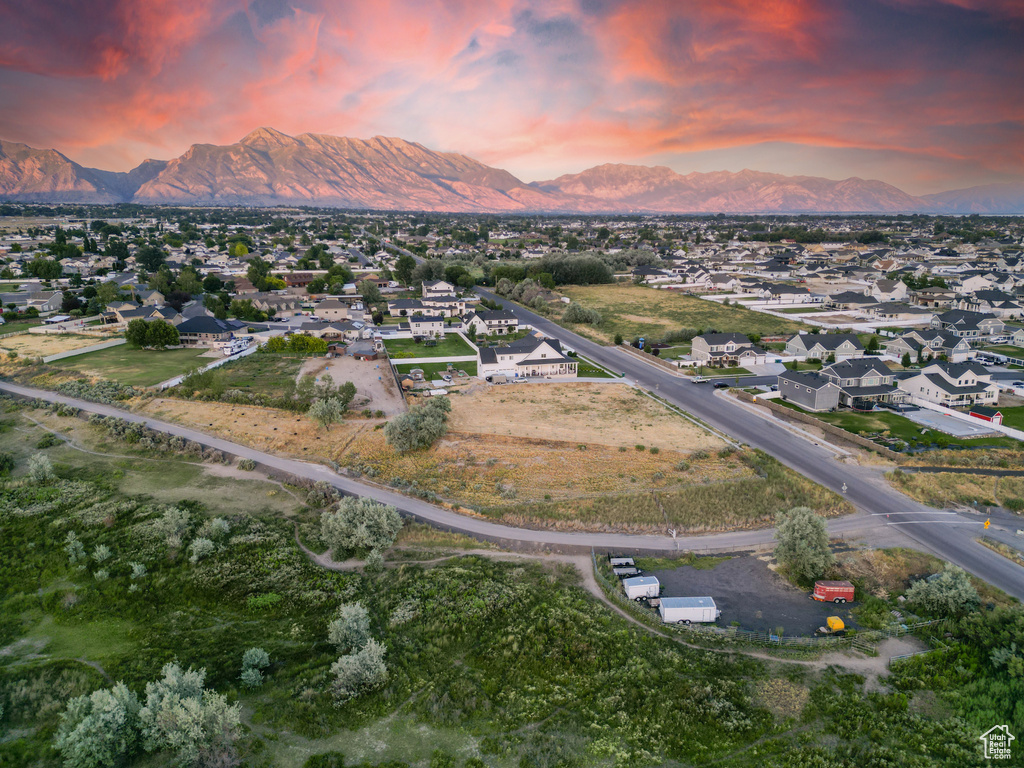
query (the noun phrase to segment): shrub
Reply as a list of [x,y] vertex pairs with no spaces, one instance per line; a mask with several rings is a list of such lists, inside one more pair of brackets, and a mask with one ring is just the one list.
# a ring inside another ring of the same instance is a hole
[[216,545],[210,539],[204,538],[197,538],[190,544],[190,555],[189,559],[192,564],[196,564],[201,560],[213,554],[216,550]]
[[382,644],[371,638],[363,649],[358,652],[340,657],[330,668],[334,678],[331,687],[337,706],[361,694],[381,687],[387,681],[387,670],[384,660],[386,649]]
[[642,452],[646,450],[646,447],[642,444],[636,444],[635,446],[635,450],[639,452]]
[[100,544],[96,546],[92,554],[92,559],[98,563],[102,563],[111,557],[113,553],[108,546]]
[[914,582],[906,592],[905,597],[912,606],[930,614],[949,616],[954,616],[972,610],[978,606],[980,598],[967,573],[957,566],[947,563],[942,572],[932,578]]
[[36,443],[35,447],[40,450],[60,445],[64,442],[57,436],[53,433],[47,433]]
[[86,558],[86,553],[83,545],[74,532],[69,532],[65,539],[65,550],[69,558],[70,563],[74,564]]
[[269,655],[264,649],[257,647],[253,647],[246,650],[243,655],[243,668],[251,668],[262,669],[270,665],[270,660]]
[[371,549],[387,549],[392,545],[402,525],[401,517],[394,507],[383,505],[367,498],[346,497],[338,503],[336,511],[327,510],[321,516],[321,536],[331,549],[336,557],[341,553],[354,550]]
[[1008,498],[1003,501],[1003,506],[1008,510],[1015,512],[1019,512],[1024,511],[1024,499],[1016,498]]
[[15,459],[12,454],[5,452],[0,452],[0,475],[8,474],[15,468]]
[[244,471],[254,471],[256,467],[256,463],[253,459],[243,458],[238,460],[237,464],[238,468]]
[[452,410],[450,401],[446,396],[432,397],[428,402],[394,418],[384,428],[385,439],[397,452],[405,452],[430,446],[447,432],[448,413]]
[[776,535],[779,543],[775,551],[776,560],[797,577],[811,579],[821,576],[835,561],[828,544],[828,534],[824,520],[807,507],[797,507],[779,514]]
[[385,565],[385,561],[383,553],[378,549],[373,549],[368,555],[365,560],[365,568],[366,572],[374,574],[383,572]]
[[240,681],[244,687],[252,689],[260,687],[264,681],[263,675],[259,669],[251,668],[244,668],[240,675]]
[[132,569],[131,576],[132,579],[139,579],[145,577],[147,573],[147,569],[145,565],[137,562],[128,563]]
[[89,768],[124,764],[137,748],[140,704],[137,697],[121,682],[111,688],[98,690],[88,695],[71,699],[61,718],[54,742],[54,748],[62,754],[66,765],[75,768]]
[[602,322],[602,318],[599,312],[595,310],[587,308],[573,301],[566,309],[562,317],[563,321],[571,323],[598,325]]
[[55,476],[50,459],[44,454],[35,454],[29,458],[29,474],[33,481],[38,484],[46,484],[53,480]]
[[370,628],[368,611],[360,602],[340,606],[335,619],[328,624],[328,641],[337,648],[340,653],[353,653],[362,649],[370,639]]
[[177,508],[169,508],[164,512],[163,516],[154,523],[154,529],[165,538],[168,547],[172,549],[180,548],[191,527],[189,514],[184,510]]

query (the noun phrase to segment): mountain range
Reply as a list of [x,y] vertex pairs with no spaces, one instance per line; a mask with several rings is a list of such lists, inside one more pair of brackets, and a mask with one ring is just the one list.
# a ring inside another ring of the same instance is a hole
[[292,137],[271,128],[259,128],[232,145],[196,144],[171,161],[147,160],[126,174],[83,167],[58,152],[0,140],[0,200],[47,203],[131,203],[177,205],[314,206],[365,209],[470,212],[691,213],[953,213],[1024,214],[1024,183],[996,184],[916,197],[882,181],[851,178],[837,181],[819,177],[791,176],[753,171],[680,174],[664,166],[607,164],[547,181],[525,183],[509,173],[460,154],[436,152],[414,142],[380,136],[365,140],[306,133]]

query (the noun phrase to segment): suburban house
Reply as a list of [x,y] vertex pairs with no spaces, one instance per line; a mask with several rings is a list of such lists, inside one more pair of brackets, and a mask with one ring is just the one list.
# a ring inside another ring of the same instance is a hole
[[701,364],[713,367],[731,367],[762,364],[766,363],[766,351],[752,344],[745,334],[735,333],[718,333],[704,334],[693,339],[691,346],[691,359],[699,361]]
[[979,364],[970,362],[954,363],[937,361],[928,364],[913,375],[899,381],[898,386],[912,397],[952,408],[979,405],[996,405],[998,398],[999,386],[993,382],[987,369]]
[[518,319],[511,310],[478,310],[467,315],[463,318],[463,327],[468,332],[471,328],[478,336],[503,335],[514,333],[518,330]]
[[397,299],[388,301],[388,312],[391,317],[403,317],[424,312],[425,306],[422,301],[415,299]]
[[302,300],[294,295],[286,295],[271,293],[262,293],[251,295],[250,299],[254,307],[259,310],[268,313],[272,310],[275,317],[280,318],[298,315],[302,313]]
[[922,361],[928,358],[944,355],[952,362],[962,362],[977,355],[968,341],[947,331],[932,329],[912,330],[895,339],[884,341],[883,346],[887,354],[901,358],[908,353],[913,361]]
[[398,326],[402,330],[408,330],[412,332],[413,336],[443,336],[445,332],[445,321],[443,317],[439,316],[414,315],[409,318],[409,323],[402,323]]
[[872,358],[857,358],[825,366],[820,372],[821,376],[835,384],[841,389],[839,404],[858,410],[871,410],[878,402],[902,402],[907,396],[894,385],[895,375],[882,361]]
[[328,341],[355,340],[369,337],[374,329],[361,321],[346,321],[318,322],[311,322],[303,323],[298,330],[302,333],[324,339]]
[[212,347],[231,339],[235,333],[245,333],[248,324],[235,320],[220,320],[210,316],[201,316],[186,320],[177,326],[180,342],[184,346],[207,346]]
[[948,331],[959,337],[970,339],[983,339],[1004,333],[1006,326],[1003,320],[993,315],[957,309],[938,314],[931,322],[932,328]]
[[550,338],[540,338],[529,336],[515,341],[504,347],[483,347],[478,349],[478,376],[482,378],[495,374],[523,377],[542,377],[546,376],[575,377],[577,373],[577,361],[565,355],[558,340]]
[[313,311],[314,316],[321,320],[328,321],[345,320],[350,318],[353,314],[350,310],[350,304],[339,299],[335,298],[329,298],[321,301],[316,305]]
[[159,290],[144,290],[139,292],[138,298],[143,305],[152,306],[162,305],[165,301],[165,297]]
[[1017,328],[1013,333],[1010,339],[1010,343],[1015,346],[1024,347],[1024,328]]
[[855,311],[865,309],[873,305],[879,303],[873,297],[851,291],[845,291],[828,296],[825,300],[824,305],[827,309],[838,310]]
[[909,293],[907,285],[900,280],[879,279],[872,284],[866,294],[879,302],[885,302],[902,301],[906,299]]
[[778,390],[782,399],[796,404],[806,410],[815,411],[831,411],[838,407],[842,389],[829,379],[815,372],[786,371],[778,376]]
[[421,302],[425,310],[432,314],[439,315],[445,317],[460,317],[466,313],[467,307],[470,302],[463,298],[450,295],[445,295],[441,296],[432,296],[424,297]]
[[827,359],[830,355],[834,355],[837,362],[864,355],[865,350],[856,334],[797,334],[786,343],[785,354],[823,360]]
[[456,293],[456,286],[448,282],[441,280],[434,280],[432,281],[424,281],[422,284],[422,293],[423,297],[438,296],[442,296]]

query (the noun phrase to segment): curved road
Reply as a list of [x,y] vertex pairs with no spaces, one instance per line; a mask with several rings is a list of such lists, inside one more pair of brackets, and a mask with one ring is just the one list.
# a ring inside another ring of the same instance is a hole
[[[876,471],[857,465],[838,462],[832,450],[782,427],[777,421],[763,418],[706,384],[692,384],[653,364],[648,364],[621,350],[596,344],[521,306],[505,301],[491,292],[477,288],[479,293],[513,311],[520,320],[569,345],[579,352],[614,371],[626,373],[626,380],[652,392],[693,414],[724,434],[765,451],[799,473],[838,493],[843,493],[858,510],[860,516],[871,515],[882,525],[896,527],[927,550],[963,568],[1020,599],[1024,599],[1024,569],[977,543],[974,538],[981,535],[983,519],[931,508],[914,501],[891,487]],[[1019,518],[993,517],[994,528],[984,533],[995,538],[1012,538],[1012,531],[1024,524]],[[836,531],[842,521],[833,521],[829,530]]]

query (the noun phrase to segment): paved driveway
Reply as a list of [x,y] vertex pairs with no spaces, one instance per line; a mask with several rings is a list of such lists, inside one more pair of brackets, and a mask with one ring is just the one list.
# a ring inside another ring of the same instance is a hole
[[913,411],[902,414],[909,419],[923,426],[938,430],[956,437],[971,438],[999,434],[988,427],[986,423],[979,420],[977,425],[957,419],[948,415],[925,409]]

